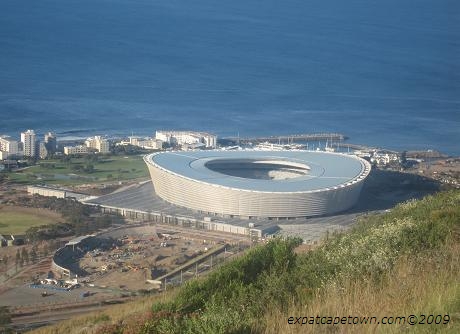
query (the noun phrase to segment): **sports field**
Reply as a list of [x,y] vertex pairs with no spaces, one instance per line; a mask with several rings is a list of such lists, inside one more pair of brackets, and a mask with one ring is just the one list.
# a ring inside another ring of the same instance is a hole
[[44,209],[27,208],[12,206],[0,206],[0,234],[22,234],[30,227],[62,221],[62,219],[60,215],[54,212]]

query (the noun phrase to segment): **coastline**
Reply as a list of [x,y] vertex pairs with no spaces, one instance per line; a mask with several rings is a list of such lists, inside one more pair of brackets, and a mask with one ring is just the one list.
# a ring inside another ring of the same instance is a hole
[[[454,144],[452,149],[447,149],[440,144],[435,142],[428,144],[420,144],[408,142],[397,145],[393,145],[384,143],[376,143],[375,140],[358,140],[351,134],[347,133],[343,133],[343,140],[333,140],[334,146],[338,141],[341,146],[359,149],[366,148],[396,152],[401,152],[405,151],[412,152],[438,152],[442,155],[450,157],[460,157],[460,146]],[[54,132],[57,137],[57,141],[63,143],[78,143],[84,141],[88,138],[96,135],[100,135],[114,141],[125,139],[132,135],[140,137],[153,137],[156,129],[140,131],[125,131],[121,129],[112,130],[82,129],[73,130],[51,129],[43,129],[37,128],[36,132],[39,137],[50,131]],[[244,142],[260,142],[269,140],[271,142],[294,143],[301,144],[309,142],[313,143],[310,149],[323,148],[330,144],[330,140],[327,135],[317,140],[299,140],[300,133],[291,133],[281,132],[277,133],[271,132],[266,133],[242,136],[238,139]],[[237,142],[238,138],[236,135],[221,135],[222,132],[212,130],[207,132],[215,133],[218,137],[220,142],[231,141]],[[25,129],[19,129],[16,131],[8,130],[1,132],[0,130],[0,135],[8,135],[14,138]],[[188,128],[180,130],[189,131],[201,131],[201,129],[192,130]],[[328,131],[316,131],[308,134],[315,134]]]

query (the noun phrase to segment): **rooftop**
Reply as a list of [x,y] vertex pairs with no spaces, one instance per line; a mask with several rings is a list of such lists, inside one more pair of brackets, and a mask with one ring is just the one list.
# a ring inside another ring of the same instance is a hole
[[252,191],[269,192],[307,192],[320,191],[342,187],[361,180],[366,177],[370,169],[370,164],[355,156],[327,152],[303,151],[215,151],[169,152],[149,155],[144,159],[149,163],[153,163],[165,170],[182,177],[223,187]]

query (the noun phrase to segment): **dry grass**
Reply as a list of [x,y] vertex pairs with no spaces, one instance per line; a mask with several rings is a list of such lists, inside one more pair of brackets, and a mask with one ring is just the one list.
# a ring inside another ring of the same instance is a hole
[[[394,270],[384,282],[379,283],[367,281],[350,280],[322,288],[315,296],[313,300],[302,305],[290,305],[287,311],[274,310],[266,315],[267,326],[264,331],[271,334],[280,333],[419,333],[432,333],[437,332],[460,333],[460,244],[455,244],[444,252],[439,252],[439,257],[421,257],[420,259],[406,258],[401,259]],[[405,325],[347,325],[290,325],[286,322],[289,316],[322,316],[341,317],[350,315],[355,316],[375,316],[379,318],[386,316],[408,316],[413,314],[418,316],[422,314],[449,314],[451,319],[449,325],[417,325],[413,326]]]
[[151,296],[143,297],[131,302],[125,304],[112,306],[105,310],[89,315],[84,315],[61,322],[57,325],[49,326],[32,331],[31,334],[90,334],[101,333],[101,328],[108,325],[113,325],[122,323],[129,326],[126,327],[140,326],[142,323],[141,319],[150,312],[153,304],[160,301],[168,301],[174,298],[176,294],[176,290],[172,290],[168,293]]
[[[347,280],[324,287],[317,292],[313,299],[301,305],[292,303],[285,311],[271,308],[265,316],[266,325],[264,329],[254,328],[268,334],[289,333],[431,333],[439,332],[458,333],[460,328],[460,245],[457,243],[439,252],[437,256],[421,256],[417,259],[404,257],[397,264],[395,268],[385,280],[379,283],[373,281]],[[101,333],[102,328],[115,324],[124,323],[125,333],[137,333],[136,328],[144,323],[143,317],[147,319],[153,302],[172,300],[176,292],[172,291],[166,294],[143,298],[130,303],[111,307],[105,311],[67,321],[54,326],[36,330],[31,333],[40,334],[56,334],[60,333],[73,334],[90,334]],[[425,314],[449,314],[451,319],[449,325],[347,325],[287,325],[288,316],[314,316],[318,315],[335,317],[349,316],[375,316],[379,318],[386,316],[408,316],[412,314],[416,315]]]

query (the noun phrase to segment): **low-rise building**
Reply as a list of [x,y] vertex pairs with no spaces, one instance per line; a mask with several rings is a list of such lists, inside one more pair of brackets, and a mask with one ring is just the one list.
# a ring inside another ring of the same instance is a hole
[[384,167],[390,165],[396,165],[401,163],[401,155],[395,152],[393,152],[382,150],[371,149],[366,151],[364,150],[358,150],[354,151],[354,155],[365,159],[376,165]]
[[399,161],[399,156],[396,154],[382,153],[374,152],[374,153],[371,157],[369,162],[374,163],[380,166],[386,166],[393,163],[393,164],[397,164],[401,161]]
[[129,144],[147,149],[161,149],[162,147],[163,142],[161,140],[153,138],[145,138],[133,136],[132,136],[130,137],[129,138]]
[[78,145],[76,146],[64,146],[64,154],[66,155],[70,155],[87,154],[88,152],[88,147],[84,145]]
[[184,131],[156,131],[155,138],[171,145],[191,145],[204,144],[204,147],[209,148],[215,148],[217,144],[217,136],[209,133],[204,132]]
[[39,195],[47,197],[66,198],[72,198],[78,200],[88,197],[87,195],[79,193],[77,193],[67,189],[53,187],[47,186],[28,186],[27,191],[29,195]]

